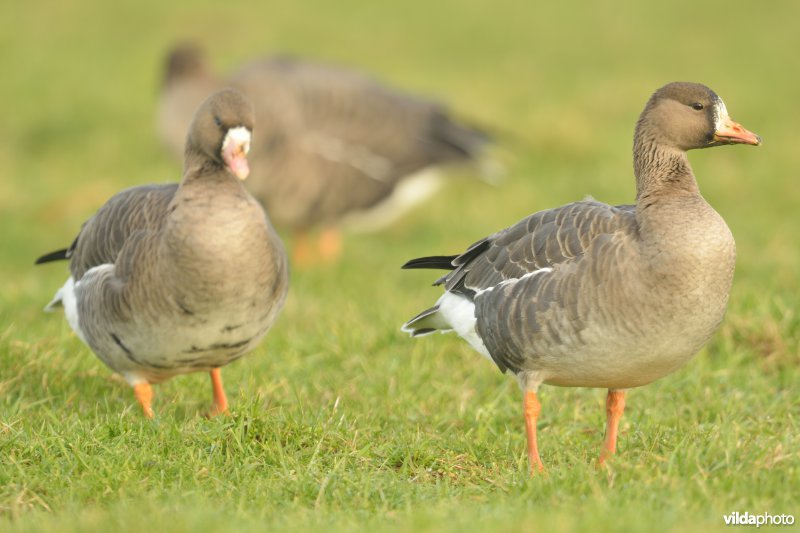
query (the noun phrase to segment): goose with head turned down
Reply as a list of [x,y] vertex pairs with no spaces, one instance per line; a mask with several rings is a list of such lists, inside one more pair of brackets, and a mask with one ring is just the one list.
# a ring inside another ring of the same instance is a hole
[[250,352],[268,331],[282,306],[288,289],[288,268],[284,250],[262,207],[241,185],[249,172],[247,156],[254,119],[252,103],[235,90],[223,90],[208,97],[197,110],[186,140],[184,174],[180,184],[138,186],[116,194],[85,223],[71,247],[40,257],[37,263],[69,258],[71,276],[46,309],[63,306],[69,325],[106,365],[123,376],[132,387],[146,417],[153,417],[151,385],[183,373],[210,371],[214,398],[213,415],[228,410],[219,368]]
[[705,85],[675,82],[658,89],[648,101],[636,125],[634,140],[635,205],[611,206],[591,199],[536,213],[509,227],[477,242],[460,255],[427,257],[409,261],[403,268],[438,268],[451,270],[435,283],[446,289],[436,305],[411,319],[402,329],[414,336],[452,329],[502,370],[514,372],[523,391],[530,471],[543,470],[536,439],[536,424],[541,407],[536,394],[541,384],[608,388],[606,437],[600,455],[600,463],[615,452],[618,426],[624,407],[625,390],[650,383],[680,368],[706,343],[723,319],[736,262],[734,240],[722,217],[702,198],[685,151],[727,144],[760,144],[760,138],[730,119],[723,101]]
[[[369,230],[378,229],[433,193],[441,184],[438,174],[426,170],[445,164],[472,161],[481,155],[488,139],[485,134],[454,119],[441,104],[399,91],[346,68],[282,56],[264,58],[244,65],[224,81],[212,73],[200,49],[191,45],[177,46],[168,56],[165,80],[160,99],[159,126],[163,140],[177,152],[188,125],[192,104],[213,88],[226,85],[237,88],[254,101],[260,128],[252,150],[253,174],[245,186],[263,203],[278,228],[294,231],[293,254],[296,263],[308,263],[315,259],[332,260],[339,254],[341,244],[338,228],[343,224]],[[308,234],[320,228],[319,242],[312,243]]]

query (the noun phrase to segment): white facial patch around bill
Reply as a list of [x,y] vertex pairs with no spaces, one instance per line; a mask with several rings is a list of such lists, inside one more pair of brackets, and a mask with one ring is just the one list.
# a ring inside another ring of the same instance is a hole
[[222,147],[222,151],[230,150],[231,145],[237,146],[241,146],[245,155],[250,151],[251,133],[245,126],[239,126],[228,130],[223,141]]
[[717,97],[715,103],[714,108],[714,112],[715,130],[720,131],[730,120],[726,106],[721,98]]
[[250,171],[248,162],[246,157],[250,147],[251,133],[246,127],[241,127],[232,128],[227,131],[222,145],[221,156],[228,168],[238,179],[243,180],[249,176]]

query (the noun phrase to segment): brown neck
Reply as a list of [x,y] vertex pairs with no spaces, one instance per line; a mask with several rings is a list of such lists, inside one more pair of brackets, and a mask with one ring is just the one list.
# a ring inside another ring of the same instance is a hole
[[192,147],[187,146],[184,157],[183,176],[184,181],[192,180],[196,175],[206,175],[212,173],[223,173],[225,167],[222,162],[218,162],[210,158],[205,154]]
[[634,171],[637,182],[637,202],[645,199],[673,195],[699,195],[699,189],[685,151],[681,149],[657,141],[654,136],[645,130],[641,123],[637,126],[637,130],[634,140]]

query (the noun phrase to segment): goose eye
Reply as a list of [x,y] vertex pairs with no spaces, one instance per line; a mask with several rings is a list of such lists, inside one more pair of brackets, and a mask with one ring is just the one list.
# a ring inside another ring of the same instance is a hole
[[689,105],[695,110],[701,110],[704,108],[703,104],[699,103],[700,102],[696,102]]
[[215,116],[214,119],[215,124],[219,127],[222,127],[222,122],[219,118]]

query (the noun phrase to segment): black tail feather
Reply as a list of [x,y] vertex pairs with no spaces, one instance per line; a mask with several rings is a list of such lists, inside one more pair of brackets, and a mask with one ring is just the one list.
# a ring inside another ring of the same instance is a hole
[[65,260],[69,258],[69,249],[65,248],[51,252],[40,257],[36,259],[35,264],[41,264],[49,262],[61,260]]
[[459,255],[452,255],[450,256],[431,256],[418,258],[410,260],[401,267],[403,269],[437,269],[452,270],[456,267],[452,263]]
[[441,155],[448,154],[448,158],[463,159],[474,159],[491,140],[488,134],[477,127],[456,122],[442,110],[431,117],[430,132],[431,140],[435,141],[442,151]]

